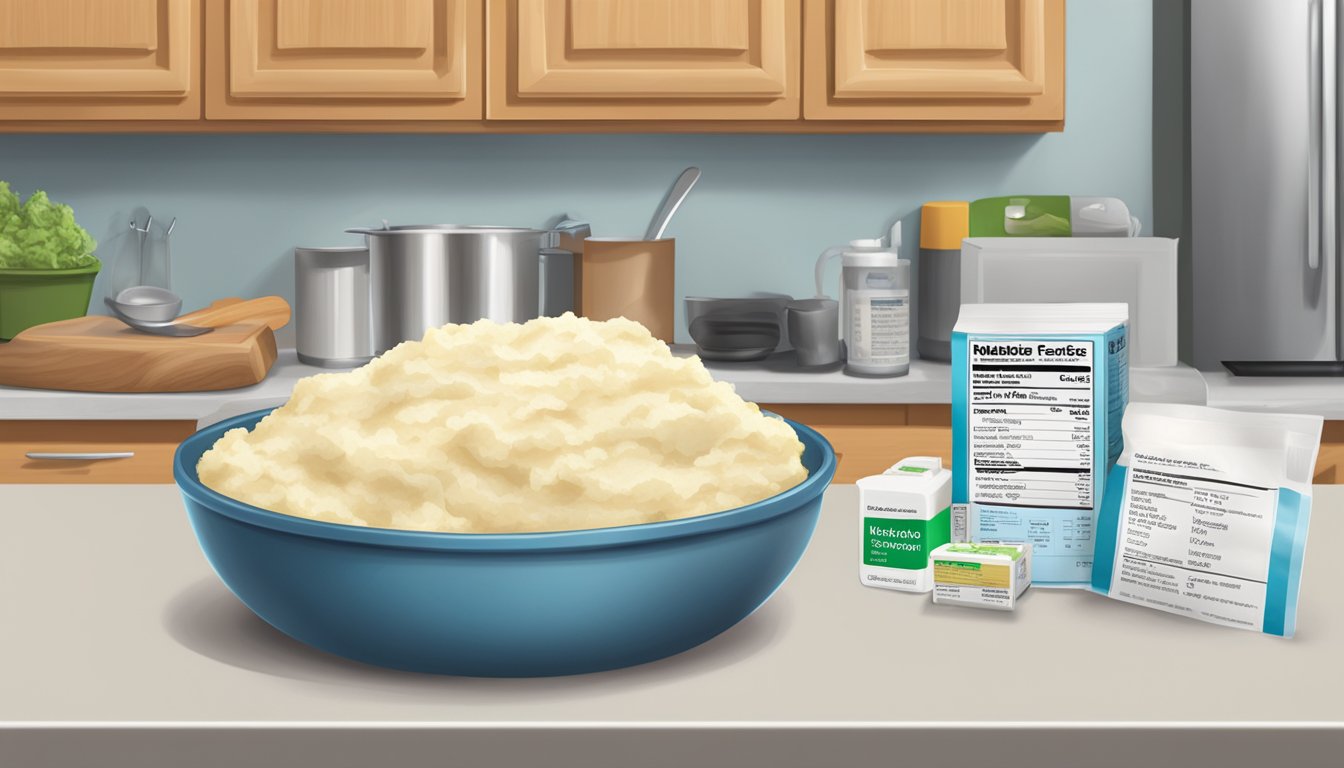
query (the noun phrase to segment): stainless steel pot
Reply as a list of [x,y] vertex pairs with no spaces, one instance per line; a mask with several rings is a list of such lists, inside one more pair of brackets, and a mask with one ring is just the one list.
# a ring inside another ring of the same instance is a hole
[[[449,323],[469,323],[483,318],[498,322],[523,322],[538,317],[545,310],[557,313],[570,307],[556,297],[542,296],[542,250],[557,245],[561,233],[557,230],[466,225],[412,225],[346,231],[366,235],[369,252],[369,281],[372,341],[377,355],[406,340],[419,340],[427,329]],[[546,259],[546,270],[572,269],[572,260]]]

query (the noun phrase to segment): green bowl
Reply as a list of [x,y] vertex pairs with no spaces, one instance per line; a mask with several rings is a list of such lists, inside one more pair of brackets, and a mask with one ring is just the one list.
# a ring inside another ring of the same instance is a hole
[[84,316],[87,312],[95,278],[101,267],[99,262],[88,266],[62,270],[28,270],[0,269],[0,340],[8,341],[25,329],[36,325]]

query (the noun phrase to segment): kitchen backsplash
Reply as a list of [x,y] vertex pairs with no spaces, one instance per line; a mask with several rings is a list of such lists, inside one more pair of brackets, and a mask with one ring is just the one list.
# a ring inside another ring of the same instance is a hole
[[[292,246],[359,244],[344,228],[379,223],[477,223],[538,226],[562,211],[592,223],[595,236],[641,233],[674,176],[687,165],[700,166],[704,175],[668,230],[677,240],[677,294],[731,296],[759,289],[809,297],[813,292],[812,265],[825,246],[882,234],[899,215],[907,232],[903,253],[917,254],[918,205],[929,199],[967,199],[1013,192],[1108,195],[1122,198],[1146,225],[1152,221],[1152,7],[1143,0],[1071,0],[1068,5],[1067,124],[1065,133],[1030,135],[571,135],[549,136],[421,135],[0,135],[0,176],[25,195],[38,187],[71,206],[97,240],[106,276],[133,242],[127,223],[133,211],[147,209],[158,221],[179,220],[172,237],[173,283],[190,308],[227,295],[293,295]],[[678,341],[687,339],[678,305]]]

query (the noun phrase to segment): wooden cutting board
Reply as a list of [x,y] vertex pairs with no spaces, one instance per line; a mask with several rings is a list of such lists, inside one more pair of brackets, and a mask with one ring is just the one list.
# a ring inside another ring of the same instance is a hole
[[280,296],[249,300],[225,299],[178,319],[182,323],[215,328],[211,332],[193,337],[168,337],[137,332],[113,317],[90,316],[36,326],[22,331],[9,342],[0,345],[0,385],[91,392],[131,393],[209,391],[251,386],[263,380],[278,355],[273,331],[289,323],[290,306]]

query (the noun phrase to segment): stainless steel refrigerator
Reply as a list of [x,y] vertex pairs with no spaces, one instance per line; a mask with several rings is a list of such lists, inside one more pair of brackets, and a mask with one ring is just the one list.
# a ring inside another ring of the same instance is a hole
[[1192,354],[1197,367],[1208,370],[1226,368],[1239,375],[1344,375],[1344,336],[1340,306],[1338,155],[1339,135],[1339,0],[1190,0],[1190,141],[1192,268]]

